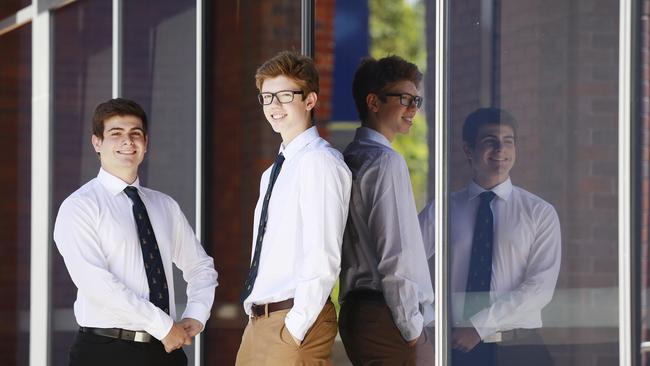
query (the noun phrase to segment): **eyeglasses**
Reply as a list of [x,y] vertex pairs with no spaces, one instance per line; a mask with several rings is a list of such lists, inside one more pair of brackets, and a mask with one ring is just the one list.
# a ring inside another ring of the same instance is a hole
[[423,102],[423,98],[419,96],[415,96],[411,94],[407,93],[385,93],[384,96],[392,96],[399,97],[400,99],[400,104],[404,106],[409,107],[414,104],[417,108],[421,107]]
[[303,94],[303,91],[282,90],[275,93],[265,92],[258,94],[258,100],[261,105],[268,105],[272,103],[274,96],[281,104],[291,103],[294,99],[294,94]]

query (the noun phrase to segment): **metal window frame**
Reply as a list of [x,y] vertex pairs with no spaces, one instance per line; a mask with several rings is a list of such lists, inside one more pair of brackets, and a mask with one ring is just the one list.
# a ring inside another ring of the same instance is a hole
[[31,7],[36,10],[32,15],[32,89],[31,168],[31,217],[30,289],[30,309],[29,362],[30,366],[50,365],[51,297],[51,223],[51,141],[52,113],[52,60],[53,56],[52,25],[51,10],[39,10],[38,1],[35,0]]
[[315,54],[315,0],[301,0],[301,53],[309,57],[314,58]]
[[619,266],[618,270],[619,312],[619,366],[640,365],[641,344],[640,327],[640,299],[640,251],[638,247],[639,239],[639,218],[637,214],[640,204],[635,201],[639,194],[636,189],[638,172],[638,160],[639,142],[632,134],[639,127],[640,111],[637,102],[640,87],[635,77],[640,71],[640,46],[639,42],[640,24],[638,17],[641,5],[640,1],[623,0],[619,1],[619,31],[618,130],[618,254]]
[[434,188],[435,212],[435,227],[442,230],[435,230],[435,273],[434,290],[435,302],[434,307],[436,323],[435,332],[435,365],[446,366],[450,364],[449,330],[449,279],[448,270],[449,266],[448,231],[449,226],[448,217],[449,169],[448,159],[451,144],[450,129],[447,123],[449,119],[449,46],[449,0],[436,1],[435,63],[435,114],[434,118],[435,132],[434,142],[435,160],[435,184]]
[[[196,27],[196,75],[195,86],[196,90],[195,111],[195,129],[196,127],[195,139],[195,234],[201,243],[205,243],[203,232],[203,216],[204,210],[203,203],[204,199],[203,190],[203,186],[204,166],[203,161],[204,153],[203,148],[204,138],[203,134],[204,108],[204,49],[206,46],[204,41],[205,37],[205,5],[204,0],[196,0],[196,19],[195,23]],[[203,346],[203,334],[199,333],[194,340],[194,366],[202,366],[204,363]]]

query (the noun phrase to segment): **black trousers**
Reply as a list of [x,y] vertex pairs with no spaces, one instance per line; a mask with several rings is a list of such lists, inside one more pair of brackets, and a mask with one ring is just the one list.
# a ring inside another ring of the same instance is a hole
[[487,343],[480,342],[476,347],[469,352],[465,353],[456,350],[452,350],[452,366],[553,366],[554,363],[547,348],[543,343],[543,339],[536,333],[532,333],[531,336],[511,342]]
[[187,366],[187,358],[183,350],[179,349],[167,354],[162,343],[156,340],[150,343],[133,342],[86,333],[78,332],[74,342],[70,350],[70,366],[113,366],[117,365],[122,366]]

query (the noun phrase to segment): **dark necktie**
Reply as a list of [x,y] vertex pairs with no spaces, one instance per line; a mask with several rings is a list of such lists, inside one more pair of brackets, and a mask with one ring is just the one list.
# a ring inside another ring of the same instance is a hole
[[257,276],[263,239],[265,232],[268,219],[268,207],[273,187],[281,169],[284,159],[285,158],[282,153],[277,156],[272,170],[264,199],[261,213],[259,223],[254,254],[244,288],[239,299],[243,302],[251,293]]
[[464,310],[464,318],[468,319],[481,310],[489,306],[489,295],[491,283],[493,245],[493,214],[489,204],[495,196],[495,193],[491,191],[486,191],[480,194],[480,201],[475,223],[472,246],[471,256],[466,288],[466,296]]
[[162,260],[153,229],[144,204],[139,195],[136,187],[128,186],[124,190],[127,196],[132,200],[133,204],[132,209],[136,224],[146,273],[149,287],[149,298],[150,302],[169,314],[169,293]]

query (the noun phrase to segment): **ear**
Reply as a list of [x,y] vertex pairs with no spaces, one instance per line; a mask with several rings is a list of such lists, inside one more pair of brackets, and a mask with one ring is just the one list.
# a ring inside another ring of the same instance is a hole
[[473,154],[473,150],[465,141],[463,144],[463,151],[467,160],[471,163],[472,161]]
[[377,112],[379,109],[380,104],[380,100],[378,95],[373,93],[369,93],[366,97],[366,101],[368,109],[368,111],[373,112]]
[[102,143],[103,141],[93,134],[91,137],[91,142],[96,152],[99,153],[101,148]]
[[316,105],[316,104],[318,97],[316,93],[314,92],[310,92],[305,99],[306,105],[306,110],[309,111],[313,109]]

